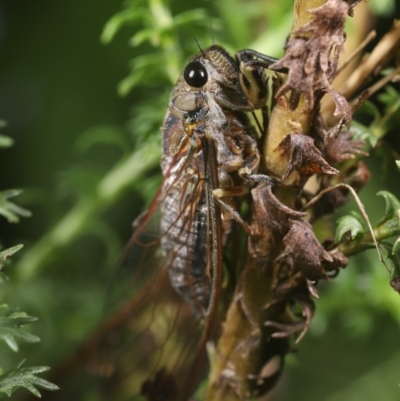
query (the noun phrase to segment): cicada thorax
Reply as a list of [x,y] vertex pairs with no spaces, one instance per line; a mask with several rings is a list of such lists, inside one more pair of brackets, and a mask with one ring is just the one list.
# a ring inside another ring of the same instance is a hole
[[[231,229],[233,216],[226,209],[237,211],[238,203],[228,192],[238,184],[245,185],[237,173],[251,160],[253,169],[258,165],[258,152],[252,128],[245,111],[250,109],[247,97],[243,93],[239,79],[240,72],[233,58],[221,46],[212,46],[192,59],[179,79],[171,95],[169,107],[163,126],[163,173],[169,177],[164,184],[169,188],[162,205],[161,227],[164,234],[162,240],[162,247],[166,257],[172,286],[191,304],[195,311],[203,316],[207,314],[212,290],[214,269],[221,269],[221,266],[212,266],[211,255],[215,251],[209,219],[220,218],[222,231],[218,240],[224,245]],[[210,216],[210,200],[205,193],[217,189],[225,190],[226,196],[222,200],[213,198],[211,202],[223,202],[228,207],[218,211],[219,216]],[[177,163],[186,163],[184,169],[178,166],[172,169],[181,175],[178,180],[171,168],[172,159]],[[214,155],[211,159],[204,148],[205,140],[215,149]],[[212,184],[207,176],[206,170],[212,172],[218,179]],[[182,153],[180,160],[176,162],[176,154]],[[189,148],[192,148],[192,155],[188,161]],[[170,180],[177,182],[175,186],[170,186]]]

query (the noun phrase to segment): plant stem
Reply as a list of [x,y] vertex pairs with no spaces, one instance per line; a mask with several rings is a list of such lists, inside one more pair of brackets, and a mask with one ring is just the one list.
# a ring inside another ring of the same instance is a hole
[[[280,357],[276,371],[271,376],[271,387],[279,374],[287,344],[287,339],[272,338],[263,322],[281,320],[284,312],[280,306],[270,306],[275,297],[274,288],[276,276],[276,265],[274,261],[282,245],[274,243],[267,227],[257,227],[258,214],[256,208],[253,212],[252,229],[260,228],[260,240],[254,237],[250,239],[252,247],[238,283],[223,326],[223,331],[218,343],[216,355],[213,361],[206,397],[207,401],[238,401],[250,398],[253,393],[255,381],[250,378],[258,376],[263,369],[262,363],[270,356]],[[315,110],[310,110],[303,95],[298,106],[294,111],[289,110],[286,99],[280,98],[272,111],[262,153],[264,166],[275,176],[283,176],[289,160],[281,157],[276,150],[281,141],[297,127],[300,133],[307,135],[314,117]],[[296,0],[295,5],[295,16],[292,31],[311,21],[311,16],[306,10],[322,5],[325,0]],[[282,193],[276,194],[284,204],[290,207],[294,204],[295,192],[288,188],[284,188]],[[299,178],[296,172],[288,177],[287,183],[293,183]],[[285,189],[289,189],[289,193],[283,193]]]

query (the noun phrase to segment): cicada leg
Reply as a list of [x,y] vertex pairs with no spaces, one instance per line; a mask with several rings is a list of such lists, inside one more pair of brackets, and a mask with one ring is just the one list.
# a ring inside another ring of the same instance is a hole
[[213,190],[213,195],[215,199],[218,203],[220,207],[230,215],[235,221],[241,225],[247,234],[251,234],[251,229],[248,223],[245,222],[237,211],[231,206],[222,200],[222,198],[231,197],[239,197],[245,195],[247,191],[246,188],[238,186],[230,186],[232,187],[218,188]]
[[[236,61],[240,71],[239,79],[240,81],[241,87],[249,102],[253,105],[254,109],[260,109],[264,107],[268,99],[268,88],[267,83],[268,79],[264,71],[265,69],[269,69],[272,64],[279,60],[272,57],[264,55],[253,50],[245,49],[236,54]],[[287,69],[278,71],[282,72],[287,72]]]
[[[253,68],[260,67],[264,69],[270,69],[271,65],[278,61],[276,58],[263,54],[251,49],[244,49],[236,53],[236,59],[241,71],[242,71],[242,66],[246,71],[250,71],[252,67]],[[288,73],[288,68],[281,68],[279,69],[272,69],[275,71],[284,73]]]

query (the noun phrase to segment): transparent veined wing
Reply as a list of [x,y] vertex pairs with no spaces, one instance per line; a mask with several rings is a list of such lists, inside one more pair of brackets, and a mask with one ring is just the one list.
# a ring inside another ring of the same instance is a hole
[[218,177],[215,145],[212,140],[203,136],[196,143],[185,137],[166,171],[164,179],[153,201],[147,210],[135,223],[135,230],[116,268],[107,300],[109,309],[99,337],[98,345],[97,370],[103,377],[103,389],[106,399],[118,399],[117,393],[126,398],[149,400],[186,400],[194,391],[206,366],[205,344],[211,337],[215,326],[221,280],[222,260],[222,243],[221,212],[211,190],[218,187]]

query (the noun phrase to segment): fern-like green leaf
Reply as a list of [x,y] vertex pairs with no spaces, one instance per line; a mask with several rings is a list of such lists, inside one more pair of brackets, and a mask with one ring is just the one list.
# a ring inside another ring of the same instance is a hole
[[[0,268],[1,270],[6,263],[7,265],[7,259],[23,248],[23,244],[20,244],[13,247],[12,247],[0,252]],[[8,277],[4,272],[0,271],[0,284],[4,283],[8,281]]]
[[386,109],[390,109],[393,105],[393,104],[397,102],[399,98],[399,94],[398,92],[393,86],[387,85],[384,89],[378,96],[379,101],[383,103],[384,104]]
[[[174,17],[173,25],[174,29],[193,24],[200,24],[209,27],[210,20],[206,10],[201,8],[197,8],[199,9],[190,10],[182,13]],[[213,26],[214,30],[216,28]]]
[[379,139],[385,136],[389,131],[397,129],[400,122],[400,97],[398,91],[391,86],[387,86],[383,92],[377,97],[383,105],[384,111],[381,117],[377,119],[370,125],[370,129],[374,132],[375,137]]
[[37,376],[39,374],[47,371],[51,368],[45,366],[21,368],[21,365],[25,362],[22,361],[13,369],[6,372],[0,376],[0,392],[5,393],[9,398],[15,390],[19,388],[24,388],[31,392],[34,395],[39,398],[42,396],[36,387],[51,391],[55,391],[59,389],[59,387],[48,381]]
[[19,312],[17,308],[11,309],[5,304],[0,305],[0,339],[4,340],[11,349],[16,352],[18,351],[18,347],[17,340],[24,341],[30,343],[35,343],[40,341],[39,337],[32,334],[23,330],[22,326],[32,323],[38,320],[36,317],[29,316],[22,312]]
[[0,192],[0,215],[4,216],[8,221],[8,222],[15,223],[19,221],[19,217],[31,217],[31,212],[23,208],[8,200],[9,199],[18,195],[23,191],[12,189]]
[[5,250],[0,252],[0,264],[2,260],[4,261],[8,258],[12,256],[16,253],[23,248],[23,244],[19,244],[19,245],[14,246]]
[[142,8],[137,7],[135,8],[129,8],[118,13],[113,16],[106,24],[102,33],[101,38],[101,43],[107,44],[112,41],[115,36],[122,27],[132,24],[136,21],[142,20],[147,17],[148,13]]

